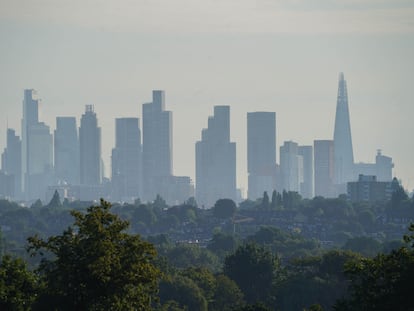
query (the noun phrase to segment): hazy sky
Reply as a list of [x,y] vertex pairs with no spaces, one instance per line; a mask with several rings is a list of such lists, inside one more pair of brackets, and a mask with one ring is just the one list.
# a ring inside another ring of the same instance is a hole
[[23,88],[35,88],[42,100],[40,119],[55,129],[55,116],[76,116],[79,120],[86,104],[93,104],[102,128],[103,156],[106,166],[106,174],[110,176],[110,151],[114,144],[114,117],[141,117],[142,103],[151,101],[152,89],[166,90],[166,107],[173,112],[174,174],[194,176],[194,146],[213,111],[213,105],[231,105],[231,137],[237,144],[238,185],[247,191],[246,144],[246,113],[253,111],[275,111],[277,115],[277,148],[286,140],[292,140],[304,145],[313,143],[313,139],[332,139],[336,100],[338,72],[343,71],[347,80],[355,161],[374,162],[377,148],[394,159],[396,175],[409,190],[414,189],[414,144],[411,137],[414,132],[414,101],[411,92],[414,86],[414,1],[392,0],[176,0],[72,0],[68,1],[48,0],[0,0],[0,149],[5,146],[6,122],[20,134]]

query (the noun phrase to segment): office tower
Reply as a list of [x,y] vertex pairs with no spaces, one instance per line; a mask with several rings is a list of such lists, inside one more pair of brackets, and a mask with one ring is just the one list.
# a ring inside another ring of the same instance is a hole
[[208,118],[208,127],[202,130],[201,137],[201,141],[196,142],[196,198],[198,203],[206,208],[212,207],[218,199],[227,198],[236,200],[236,144],[230,141],[230,106],[214,106],[214,116]]
[[20,137],[16,135],[14,129],[7,129],[7,138],[6,147],[2,155],[2,171],[13,179],[12,184],[12,188],[10,192],[10,196],[15,199],[20,197],[21,193],[22,185],[21,177],[22,179],[21,167],[22,163],[21,156],[21,142]]
[[346,190],[346,182],[353,180],[354,172],[354,163],[352,141],[350,125],[349,109],[348,104],[347,85],[343,73],[340,73],[339,78],[335,123],[334,136],[334,163],[335,171],[334,176],[335,184],[339,186],[339,189]]
[[394,167],[394,165],[392,161],[392,158],[384,155],[383,156],[381,150],[377,150],[376,161],[376,172],[377,180],[380,181],[391,181],[392,179],[392,170]]
[[303,198],[307,198],[309,199],[314,197],[314,173],[313,146],[298,146],[298,155],[302,156],[303,162],[303,181],[300,185],[300,193]]
[[359,181],[349,182],[347,184],[347,191],[348,197],[351,202],[386,202],[390,200],[392,196],[393,190],[393,180],[383,181],[378,181],[376,176],[370,175],[364,175],[360,174],[358,180]]
[[76,121],[76,117],[56,117],[56,129],[54,132],[54,152],[55,176],[59,184],[63,184],[74,185],[79,184],[79,176],[80,172],[79,159],[79,142]]
[[80,153],[80,183],[83,185],[100,185],[102,180],[101,169],[101,130],[98,124],[96,114],[92,105],[86,105],[84,113],[81,118],[79,131]]
[[30,128],[38,123],[38,108],[40,100],[36,99],[37,95],[36,91],[32,89],[25,89],[24,92],[23,107],[22,130],[21,134],[22,134],[22,189],[25,193],[27,189],[28,176],[27,176],[29,169],[28,165],[28,161],[30,153],[30,146],[31,146],[28,135]]
[[270,194],[275,188],[274,182],[276,169],[276,116],[275,112],[253,112],[251,113],[247,113],[247,150],[248,172],[248,198],[254,200],[263,197],[264,190],[265,191]]
[[[395,166],[392,162],[392,158],[387,156],[382,155],[381,150],[378,150],[375,160],[375,163],[354,163],[354,170],[355,174],[361,175],[372,176],[376,176],[376,180],[379,182],[388,181],[392,181],[392,168]],[[356,176],[353,181],[358,180]]]
[[303,180],[303,158],[299,155],[298,150],[298,144],[292,141],[284,142],[284,145],[280,147],[280,166],[282,182],[282,190],[300,192],[300,185]]
[[144,178],[143,185],[143,196],[144,200],[151,200],[155,199],[156,195],[162,193],[164,189],[160,189],[159,180],[172,175],[172,112],[165,110],[165,91],[153,90],[153,99],[152,103],[143,104],[143,174]]
[[29,127],[28,133],[29,149],[27,164],[28,169],[26,175],[28,188],[25,190],[29,200],[37,199],[39,198],[45,200],[47,186],[53,183],[53,138],[49,126],[40,121],[36,124]]
[[142,182],[142,167],[141,135],[138,118],[118,118],[115,120],[116,124],[115,147],[112,151],[112,186],[113,200],[131,201],[140,197]]
[[31,89],[24,90],[22,129],[22,182],[24,195],[27,200],[39,199],[44,199],[47,186],[53,182],[53,141],[49,126],[38,120],[38,112],[40,100],[36,99],[36,91]]
[[315,196],[322,196],[327,198],[336,196],[334,185],[334,144],[332,140],[314,140],[314,182]]

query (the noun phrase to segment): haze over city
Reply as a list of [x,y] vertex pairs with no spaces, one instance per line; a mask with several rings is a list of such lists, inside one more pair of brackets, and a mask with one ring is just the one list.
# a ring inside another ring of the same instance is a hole
[[[0,1],[0,38],[3,47],[0,53],[0,102],[2,123],[21,132],[23,89],[34,88],[42,101],[39,111],[41,120],[54,129],[56,116],[75,116],[79,119],[86,104],[94,106],[102,132],[102,153],[106,168],[106,175],[110,177],[110,151],[114,147],[115,117],[142,117],[142,104],[151,101],[152,89],[161,89],[166,91],[166,110],[173,111],[173,174],[195,177],[195,142],[199,140],[215,105],[231,105],[231,140],[237,143],[237,186],[247,191],[246,130],[246,113],[256,111],[276,111],[277,155],[284,141],[293,140],[303,145],[311,145],[315,139],[333,139],[338,73],[344,71],[348,85],[349,107],[355,162],[373,162],[378,148],[395,162],[394,174],[410,191],[414,186],[414,169],[411,162],[414,149],[409,134],[414,132],[412,96],[409,92],[412,84],[414,41],[414,4],[408,1],[317,1],[310,5],[305,1],[254,1],[181,1],[176,3],[157,1],[135,3],[127,1],[119,2],[72,1],[65,6],[52,2]],[[6,129],[6,125],[0,127],[0,148],[5,147]]]

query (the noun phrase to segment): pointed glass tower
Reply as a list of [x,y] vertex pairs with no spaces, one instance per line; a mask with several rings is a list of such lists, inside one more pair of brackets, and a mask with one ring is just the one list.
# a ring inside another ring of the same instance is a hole
[[339,78],[336,112],[334,135],[334,156],[335,178],[335,184],[340,185],[352,180],[354,163],[352,141],[350,125],[350,121],[348,104],[347,85],[343,73],[340,73]]

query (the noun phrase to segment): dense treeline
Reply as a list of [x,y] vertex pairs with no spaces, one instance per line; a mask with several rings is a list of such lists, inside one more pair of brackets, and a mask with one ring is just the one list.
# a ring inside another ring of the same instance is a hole
[[[342,198],[303,200],[295,193],[273,193],[272,200],[266,199],[267,194],[255,202],[245,201],[238,208],[230,199],[219,200],[211,210],[198,209],[195,200],[191,199],[179,206],[168,207],[160,197],[148,204],[110,204],[104,201],[98,206],[79,202],[61,202],[57,195],[46,207],[39,201],[29,209],[7,201],[0,201],[0,217],[3,233],[1,249],[4,254],[0,267],[0,309],[11,310],[240,310],[408,310],[414,307],[409,298],[410,281],[414,274],[413,236],[409,234],[403,239],[393,240],[397,232],[407,232],[407,221],[412,220],[414,205],[412,200],[402,193],[393,196],[392,201],[382,204],[351,204]],[[347,231],[349,238],[335,241],[327,248],[320,236],[322,227],[325,236],[340,222],[362,227],[360,232]],[[361,217],[369,211],[374,217]],[[325,221],[332,224],[324,227]]]

